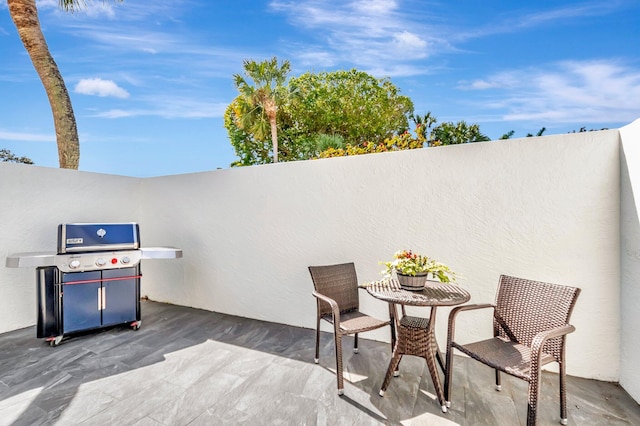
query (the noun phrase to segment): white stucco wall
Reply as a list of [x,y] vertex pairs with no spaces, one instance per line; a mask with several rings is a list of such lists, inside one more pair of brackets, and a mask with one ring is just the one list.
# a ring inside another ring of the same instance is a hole
[[622,143],[621,164],[621,275],[621,364],[620,383],[636,401],[640,401],[640,371],[637,367],[637,361],[640,350],[640,225],[639,217],[640,207],[640,120],[638,120],[620,130]]
[[[310,328],[315,327],[315,307],[307,266],[355,261],[361,282],[380,278],[381,260],[389,260],[396,249],[411,248],[445,262],[460,274],[459,283],[472,293],[472,302],[492,302],[500,273],[582,287],[572,322],[578,330],[568,338],[568,374],[617,382],[620,372],[620,150],[619,131],[606,131],[501,141],[352,157],[289,163],[144,179],[125,178],[0,163],[0,196],[13,205],[0,207],[2,221],[0,253],[54,249],[56,224],[73,221],[140,221],[143,246],[171,245],[183,248],[184,258],[170,261],[144,261],[142,292],[151,299]],[[0,286],[3,296],[0,307],[1,332],[35,323],[34,271],[8,269],[1,266]],[[489,318],[481,327],[477,317],[462,318],[457,330],[462,339],[490,333]],[[387,316],[386,304],[361,293],[362,309],[380,317]],[[65,206],[60,200],[66,188],[82,188],[82,205]],[[438,336],[444,342],[447,309],[439,310]],[[368,335],[387,340],[387,331]],[[609,362],[601,362],[604,347]]]
[[[409,247],[445,262],[461,275],[459,282],[471,291],[473,303],[493,301],[500,273],[582,287],[582,292],[572,319],[578,331],[569,337],[568,364],[569,374],[608,380],[618,380],[619,362],[601,363],[603,347],[607,348],[608,359],[619,359],[620,296],[619,291],[619,136],[616,130],[608,131],[484,143],[353,157],[280,164],[144,180],[143,194],[145,235],[172,242],[184,249],[184,259],[179,269],[166,262],[146,263],[144,291],[152,299],[282,323],[314,328],[314,308],[307,265],[355,261],[361,281],[379,279],[380,261],[389,259],[396,250]],[[488,317],[481,328],[476,318],[467,318],[457,327],[462,338],[490,331]],[[385,304],[362,294],[363,309],[383,317],[387,314]],[[446,309],[440,309],[438,333],[444,341]],[[379,332],[375,338],[387,339],[387,332]]]

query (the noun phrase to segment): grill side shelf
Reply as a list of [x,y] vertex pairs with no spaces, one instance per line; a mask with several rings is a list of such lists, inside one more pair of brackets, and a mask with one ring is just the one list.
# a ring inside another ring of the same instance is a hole
[[142,253],[142,259],[171,259],[182,258],[183,254],[182,249],[177,248],[173,247],[144,247],[140,249]]
[[31,267],[36,267],[56,266],[56,253],[50,252],[26,252],[24,253],[15,253],[7,256],[5,266],[10,268]]

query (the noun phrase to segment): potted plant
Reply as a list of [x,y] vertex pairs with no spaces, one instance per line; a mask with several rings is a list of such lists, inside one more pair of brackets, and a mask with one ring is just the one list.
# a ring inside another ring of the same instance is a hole
[[411,250],[402,250],[395,253],[393,261],[386,262],[382,262],[387,268],[381,272],[387,276],[391,276],[395,272],[402,287],[406,289],[415,290],[419,290],[423,288],[431,273],[430,277],[441,282],[448,282],[455,281],[455,274],[448,266],[437,261],[427,256],[412,252]]

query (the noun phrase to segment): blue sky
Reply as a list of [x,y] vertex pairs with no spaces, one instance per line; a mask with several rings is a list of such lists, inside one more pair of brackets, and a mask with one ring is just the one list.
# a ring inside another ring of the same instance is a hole
[[[276,56],[290,61],[293,74],[355,68],[379,77],[387,77],[414,102],[416,114],[433,113],[440,122],[461,120],[480,124],[481,130],[494,140],[513,129],[517,138],[546,127],[546,134],[564,133],[584,127],[588,129],[618,128],[640,117],[640,0],[578,1],[544,0],[528,1],[500,0],[476,1],[444,0],[184,0],[126,0],[122,3],[94,1],[77,13],[63,13],[56,0],[39,0],[40,21],[50,49],[64,77],[74,107],[81,144],[80,170],[141,177],[197,172],[226,168],[236,159],[223,125],[222,112],[237,94],[231,75],[242,72],[243,59],[263,60]],[[0,4],[0,148],[10,149],[14,154],[31,158],[38,166],[58,167],[57,150],[49,103],[9,15],[5,1]]]

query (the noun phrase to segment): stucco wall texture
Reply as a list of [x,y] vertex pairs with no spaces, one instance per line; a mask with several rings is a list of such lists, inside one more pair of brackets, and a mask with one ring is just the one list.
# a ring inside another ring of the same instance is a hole
[[[169,245],[183,248],[184,258],[170,261],[143,260],[142,293],[154,300],[309,328],[315,327],[315,306],[307,266],[354,261],[361,281],[380,279],[381,261],[390,260],[395,251],[406,248],[429,255],[449,265],[459,276],[458,283],[471,291],[471,302],[493,302],[500,274],[582,287],[572,320],[577,330],[568,337],[567,370],[570,375],[620,382],[636,400],[640,400],[640,374],[630,366],[638,349],[637,274],[640,269],[640,230],[633,190],[640,191],[640,165],[629,161],[631,150],[638,150],[640,120],[622,129],[480,143],[351,157],[277,164],[144,179],[0,163],[0,236],[0,257],[23,251],[55,251],[55,233],[58,223],[139,221],[143,246]],[[35,324],[35,271],[27,269],[12,269],[0,265],[0,333]],[[490,317],[474,315],[461,317],[456,330],[462,340],[491,335]],[[389,314],[385,304],[361,292],[361,309],[382,318]],[[438,338],[444,345],[448,308],[438,309]],[[389,337],[383,330],[367,336],[385,341]],[[69,203],[67,188],[82,196]],[[416,307],[410,313],[429,315]]]

